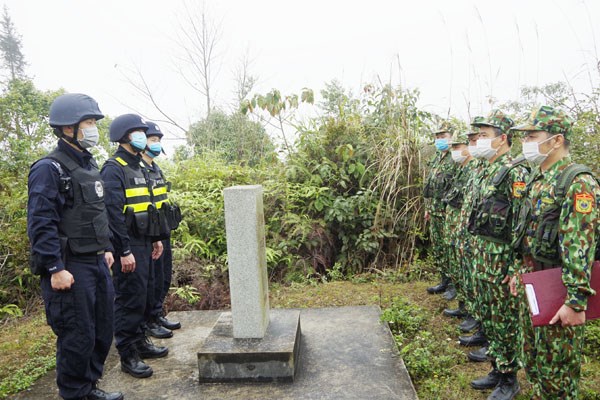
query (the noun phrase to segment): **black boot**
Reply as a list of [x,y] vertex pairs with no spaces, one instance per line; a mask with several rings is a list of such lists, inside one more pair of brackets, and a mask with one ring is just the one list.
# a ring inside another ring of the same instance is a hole
[[467,333],[476,329],[480,326],[479,322],[476,320],[471,316],[467,316],[465,320],[459,325],[459,329],[463,332]]
[[121,370],[129,374],[134,377],[139,378],[145,378],[150,377],[153,373],[152,368],[143,362],[140,358],[135,349],[131,349],[122,355],[121,356]]
[[445,309],[443,312],[444,315],[451,317],[462,318],[466,316],[467,314],[466,310],[464,307],[464,303],[463,301],[459,301],[458,308],[456,309]]
[[465,346],[482,346],[487,344],[487,339],[484,333],[481,329],[477,330],[473,335],[469,336],[459,336],[459,341],[460,345]]
[[430,294],[436,294],[444,292],[447,288],[450,281],[448,277],[442,276],[442,278],[441,282],[437,285],[427,288],[427,292]]
[[521,390],[516,375],[516,373],[507,373],[501,374],[501,378],[500,381],[494,390],[488,398],[488,400],[512,400],[517,394]]
[[165,328],[171,330],[176,330],[181,328],[181,326],[180,322],[176,321],[170,321],[162,314],[160,314],[157,319],[157,322]]
[[454,284],[452,283],[450,283],[447,288],[447,289],[442,295],[443,298],[449,301],[453,300],[457,296],[457,292]]
[[92,384],[92,391],[84,398],[87,400],[124,400],[124,395],[120,392],[107,392],[97,387],[97,383]]
[[161,346],[156,346],[152,343],[148,337],[145,338],[137,342],[135,346],[137,352],[142,359],[159,358],[165,357],[168,353],[168,348]]
[[167,329],[158,323],[154,321],[150,321],[146,323],[146,328],[145,330],[146,334],[152,336],[156,338],[170,338],[174,335],[173,334],[171,330]]
[[477,390],[482,390],[495,388],[497,386],[501,379],[502,374],[498,371],[494,363],[492,363],[492,367],[493,367],[492,371],[482,378],[471,381],[471,387]]
[[485,347],[482,347],[477,350],[469,352],[467,356],[470,361],[477,362],[484,362],[489,360],[487,354],[487,350],[488,350],[487,346],[483,346]]

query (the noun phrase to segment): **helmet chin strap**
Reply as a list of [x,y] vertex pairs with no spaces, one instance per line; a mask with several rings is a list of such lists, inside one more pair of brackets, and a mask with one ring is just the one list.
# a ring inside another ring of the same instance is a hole
[[76,146],[81,150],[85,150],[81,145],[77,139],[77,135],[79,130],[79,123],[78,123],[74,125],[74,127],[73,136],[68,136],[62,132],[62,138]]

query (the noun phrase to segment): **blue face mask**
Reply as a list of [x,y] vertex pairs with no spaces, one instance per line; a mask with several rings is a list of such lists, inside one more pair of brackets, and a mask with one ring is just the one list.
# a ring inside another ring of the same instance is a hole
[[156,142],[149,145],[148,146],[148,150],[150,151],[146,151],[146,153],[149,157],[154,158],[158,156],[161,152],[162,151],[162,147],[160,142]]
[[133,149],[139,152],[143,151],[146,148],[147,140],[145,133],[140,131],[135,131],[131,133],[131,137],[130,142],[129,142]]
[[435,142],[435,146],[438,151],[445,151],[449,149],[448,139],[446,138],[442,138],[440,139],[436,139]]

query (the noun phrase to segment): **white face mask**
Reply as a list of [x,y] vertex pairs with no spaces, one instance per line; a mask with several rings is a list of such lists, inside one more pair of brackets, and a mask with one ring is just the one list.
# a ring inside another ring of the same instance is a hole
[[522,152],[524,156],[527,161],[533,164],[541,164],[548,156],[553,150],[552,148],[548,153],[544,154],[540,153],[539,145],[553,138],[555,136],[552,136],[540,142],[524,142],[522,145]]
[[479,138],[477,142],[477,148],[479,152],[478,157],[479,158],[484,158],[488,160],[489,160],[495,156],[497,152],[497,149],[492,148],[492,141],[496,139],[494,139]]
[[83,134],[83,138],[78,141],[82,148],[87,149],[96,146],[99,140],[99,135],[98,128],[94,126],[95,127],[81,128]]
[[459,163],[459,164],[465,161],[467,157],[462,155],[463,150],[452,150],[451,152],[451,156],[454,162]]
[[470,155],[476,158],[480,158],[480,153],[478,149],[477,145],[471,146],[469,144],[468,149],[468,151]]

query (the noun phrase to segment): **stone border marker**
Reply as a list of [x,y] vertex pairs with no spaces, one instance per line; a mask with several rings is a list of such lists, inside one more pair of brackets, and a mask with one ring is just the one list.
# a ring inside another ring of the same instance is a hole
[[262,186],[258,185],[228,187],[224,190],[225,214],[232,312],[223,312],[198,352],[199,378],[200,382],[257,381],[292,381],[296,372],[300,346],[300,312],[296,310],[276,310],[270,311],[269,306],[264,224],[263,195]]

